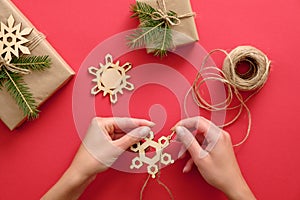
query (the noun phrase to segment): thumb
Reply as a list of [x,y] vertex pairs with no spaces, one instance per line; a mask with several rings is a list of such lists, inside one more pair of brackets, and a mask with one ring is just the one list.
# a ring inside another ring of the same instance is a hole
[[207,156],[208,154],[208,152],[203,149],[198,142],[191,132],[189,130],[182,126],[177,126],[175,129],[175,130],[180,141],[182,142],[185,147],[189,152],[193,160],[196,161],[200,158],[201,159]]
[[127,149],[141,140],[147,136],[151,130],[150,127],[146,126],[143,126],[136,128],[131,131],[122,137],[117,140],[113,141],[113,142],[115,145],[123,150],[125,150]]

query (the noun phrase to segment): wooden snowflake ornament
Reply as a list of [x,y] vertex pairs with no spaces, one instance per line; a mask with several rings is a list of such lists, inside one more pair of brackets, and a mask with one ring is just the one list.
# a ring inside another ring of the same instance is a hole
[[113,63],[113,59],[111,55],[107,54],[105,57],[105,64],[100,63],[100,67],[99,69],[92,66],[88,68],[89,73],[90,73],[96,76],[97,77],[91,81],[96,83],[96,84],[91,90],[91,94],[95,95],[99,93],[101,91],[103,91],[103,96],[110,95],[110,99],[111,103],[116,103],[117,101],[117,93],[119,93],[123,94],[123,89],[126,89],[130,91],[134,89],[134,85],[126,80],[130,78],[130,76],[125,74],[127,73],[126,72],[131,69],[132,65],[128,62],[121,66],[119,66],[119,60],[115,63]]
[[14,18],[11,14],[7,21],[7,25],[5,25],[2,21],[0,24],[0,56],[8,62],[10,62],[12,58],[12,54],[17,57],[19,57],[20,53],[20,52],[24,54],[30,54],[29,48],[23,45],[28,42],[29,42],[29,40],[22,36],[25,36],[31,34],[32,28],[25,28],[21,31],[21,23],[20,23],[15,26],[14,27],[15,20]]
[[[132,169],[136,168],[137,169],[138,169],[143,166],[143,163],[148,164],[147,169],[148,172],[154,179],[159,169],[159,162],[160,162],[165,165],[167,165],[174,162],[170,154],[166,153],[162,153],[163,149],[167,147],[169,144],[172,136],[167,137],[163,136],[158,139],[158,142],[154,141],[153,142],[154,137],[154,133],[151,131],[149,134],[149,136],[145,138],[145,142],[141,144],[139,141],[135,146],[131,146],[131,150],[139,153],[139,156],[134,158],[130,167]],[[151,147],[155,148],[155,152],[150,152],[155,154],[151,157],[147,157],[145,150],[150,147]]]

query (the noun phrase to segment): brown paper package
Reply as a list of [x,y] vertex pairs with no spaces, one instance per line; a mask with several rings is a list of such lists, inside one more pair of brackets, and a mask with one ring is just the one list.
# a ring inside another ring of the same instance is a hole
[[[172,30],[174,30],[173,35],[173,41],[175,46],[181,46],[183,45],[192,43],[199,40],[196,25],[194,19],[194,17],[190,17],[186,18],[180,19],[181,23],[178,25],[172,26]],[[190,13],[194,12],[193,11],[190,2],[190,0],[164,0],[166,5],[166,9],[169,10],[176,12],[178,16]],[[143,2],[148,4],[152,6],[154,8],[158,8],[157,1],[155,0],[138,0],[139,2]]]
[[[60,88],[75,74],[74,72],[68,65],[58,54],[48,42],[45,38],[38,46],[31,51],[31,55],[48,55],[51,59],[51,68],[45,71],[41,72],[32,72],[31,74],[23,76],[25,82],[28,86],[34,97],[36,101],[39,106],[43,103]],[[1,120],[5,123],[10,130],[12,130],[21,125],[26,119],[13,98],[9,95],[4,87],[0,91],[0,116]],[[0,19],[3,23],[7,23],[7,19],[11,14],[15,19],[15,25],[21,22],[22,24],[22,28],[29,27],[33,28],[33,32],[26,38],[30,40],[33,37],[39,33],[31,23],[18,9],[11,1],[7,0],[0,0]]]

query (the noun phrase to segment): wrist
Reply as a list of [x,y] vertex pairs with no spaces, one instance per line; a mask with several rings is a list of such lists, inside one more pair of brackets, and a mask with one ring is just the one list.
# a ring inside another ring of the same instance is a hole
[[227,191],[225,191],[226,196],[231,200],[254,200],[256,199],[254,195],[251,190],[247,184],[243,179],[238,185],[237,183],[235,187],[230,187],[232,188],[227,189]]
[[96,178],[96,174],[87,174],[82,172],[82,171],[71,166],[67,169],[67,170],[64,175],[66,178],[68,180],[75,185],[80,185],[86,183],[90,183]]
[[92,176],[85,176],[77,171],[70,167],[66,171],[57,183],[40,199],[45,200],[73,200],[78,199],[88,185],[95,179],[96,175]]

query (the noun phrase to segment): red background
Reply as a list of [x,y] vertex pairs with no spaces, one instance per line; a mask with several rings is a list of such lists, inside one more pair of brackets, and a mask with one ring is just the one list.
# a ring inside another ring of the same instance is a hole
[[[255,46],[265,52],[272,61],[272,70],[268,81],[262,91],[252,99],[249,103],[253,118],[253,124],[251,134],[246,143],[236,150],[237,158],[244,176],[258,199],[299,199],[300,166],[299,155],[300,146],[298,130],[300,107],[298,103],[299,82],[298,73],[300,23],[300,2],[296,0],[265,0],[241,1],[237,0],[225,1],[216,0],[204,1],[191,0],[193,10],[197,13],[196,22],[200,39],[199,43],[208,51],[217,48],[221,48],[229,50],[239,45],[249,44]],[[58,92],[41,107],[42,112],[38,120],[26,123],[11,133],[1,121],[0,125],[0,199],[39,199],[57,180],[70,163],[80,143],[74,124],[72,114],[72,89],[75,77],[69,84]],[[129,18],[130,14],[128,8],[133,1],[124,1],[118,0],[114,2],[93,0],[87,1],[54,0],[50,1],[30,0],[12,0],[18,7],[47,38],[53,46],[72,67],[76,72],[86,56],[98,43],[115,34],[128,29],[136,28],[137,21]],[[81,199],[138,199],[140,189],[145,180],[146,174],[135,175],[111,170],[97,176],[97,178],[86,190]],[[181,160],[162,170],[162,179],[171,189],[176,199],[225,199],[222,193],[207,185],[195,169],[189,174],[180,173],[186,160]],[[153,181],[145,191],[145,199],[168,199],[167,193]],[[234,141],[238,139],[235,133],[244,131],[247,121],[244,113],[242,119],[229,129]],[[137,52],[138,60],[145,59],[154,59],[141,52]],[[153,60],[167,64],[172,58],[177,59],[173,54],[162,62],[158,59]],[[130,54],[128,59],[136,60],[136,54]],[[176,119],[172,118],[167,124],[175,123]],[[216,63],[220,65],[222,60],[217,58]],[[102,100],[109,106],[107,99]],[[192,80],[194,75],[188,74]]]

